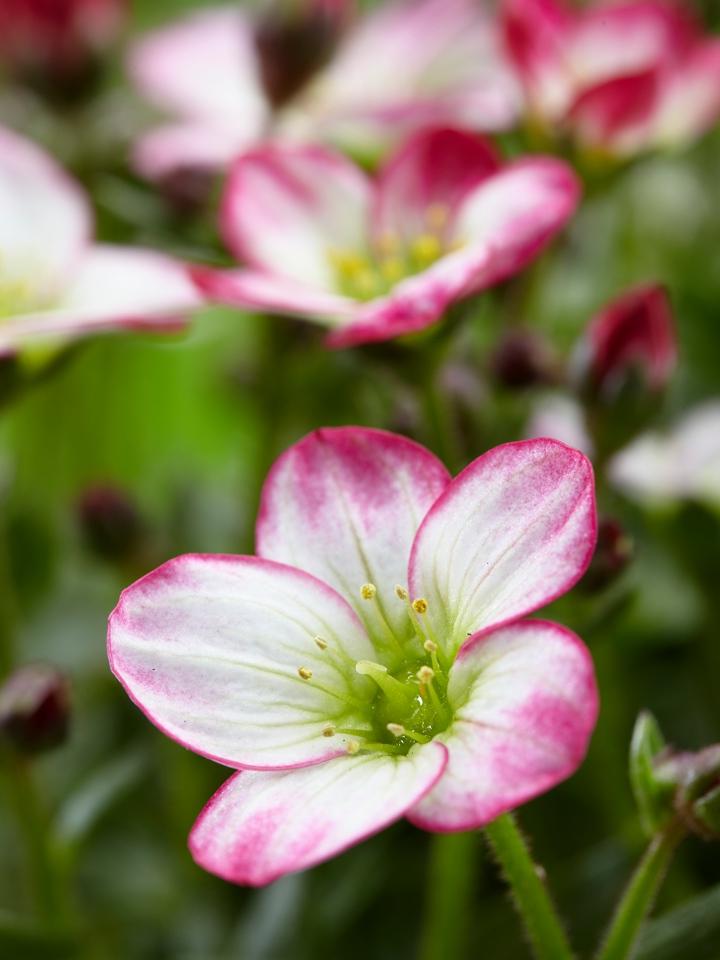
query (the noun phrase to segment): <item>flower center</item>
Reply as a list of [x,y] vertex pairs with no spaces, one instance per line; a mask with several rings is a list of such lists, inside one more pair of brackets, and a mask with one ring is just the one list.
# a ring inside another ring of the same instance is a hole
[[[338,648],[333,649],[325,638],[314,637],[317,648],[331,656],[342,656],[346,661],[346,668],[369,680],[366,697],[356,705],[352,715],[362,717],[363,723],[352,727],[344,726],[342,721],[329,721],[322,734],[328,737],[339,735],[345,737],[348,752],[375,751],[398,755],[406,754],[417,743],[427,743],[448,726],[453,715],[447,700],[448,664],[427,620],[428,602],[423,598],[410,599],[408,592],[402,585],[395,587],[395,597],[405,606],[410,627],[405,637],[397,637],[389,625],[379,604],[375,584],[367,583],[360,588],[361,600],[378,607],[377,613],[393,637],[395,649],[388,651],[389,665],[367,660],[355,661]],[[309,668],[300,666],[297,674],[308,683],[314,683],[313,673]],[[384,641],[376,645],[381,651],[387,649]]]
[[425,210],[424,223],[414,235],[404,240],[392,233],[386,233],[376,239],[371,249],[362,251],[343,249],[330,249],[328,253],[337,288],[342,294],[356,300],[367,301],[385,295],[402,279],[424,271],[447,253],[458,247],[449,241],[447,228],[449,217],[447,208],[439,204],[432,204]]
[[27,264],[20,274],[10,265],[4,263],[0,252],[0,318],[5,318],[46,308],[49,304],[38,292],[38,287],[33,281],[34,277],[31,269]]

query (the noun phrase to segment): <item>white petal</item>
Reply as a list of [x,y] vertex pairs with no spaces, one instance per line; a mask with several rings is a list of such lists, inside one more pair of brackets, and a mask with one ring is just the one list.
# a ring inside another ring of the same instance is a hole
[[455,712],[451,727],[439,737],[449,750],[448,768],[439,782],[408,815],[412,822],[427,829],[443,831],[476,829],[569,777],[581,763],[597,718],[598,700],[592,660],[586,648],[575,634],[557,624],[540,621],[524,621],[472,640],[460,653],[451,670],[447,699]]
[[198,865],[232,882],[255,886],[267,884],[290,872],[301,870],[325,860],[390,825],[434,785],[446,765],[447,755],[441,744],[433,743],[413,750],[405,757],[371,754],[339,758],[320,765],[286,772],[242,772],[229,779],[208,803],[193,827],[188,844]]
[[416,537],[410,560],[410,583],[412,594],[429,600],[429,615],[439,641],[453,653],[471,634],[516,619],[544,605],[566,592],[584,573],[592,555],[596,538],[596,518],[592,467],[583,454],[556,441],[545,438],[506,444],[492,449],[471,463],[449,486],[429,512]]
[[[365,680],[354,671],[355,661],[373,655],[363,628],[347,604],[330,587],[301,571],[252,557],[187,555],[170,561],[127,588],[111,617],[108,639],[111,667],[133,700],[162,731],[196,752],[231,766],[276,769],[312,763],[345,753],[346,741],[342,736],[324,736],[325,729],[341,720],[353,728],[359,723],[355,699],[368,692]],[[318,635],[328,643],[322,651],[314,639]],[[312,674],[305,680],[299,672],[303,668]]]

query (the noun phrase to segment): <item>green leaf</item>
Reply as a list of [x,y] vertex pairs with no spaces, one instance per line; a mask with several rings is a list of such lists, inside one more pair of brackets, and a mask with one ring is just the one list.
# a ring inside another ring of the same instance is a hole
[[143,750],[135,749],[98,768],[66,802],[59,812],[56,824],[56,829],[58,840],[69,848],[80,844],[107,810],[139,781],[147,766],[147,753]]
[[636,960],[717,960],[720,940],[720,884],[709,891],[701,894],[679,907],[649,923],[642,934]]

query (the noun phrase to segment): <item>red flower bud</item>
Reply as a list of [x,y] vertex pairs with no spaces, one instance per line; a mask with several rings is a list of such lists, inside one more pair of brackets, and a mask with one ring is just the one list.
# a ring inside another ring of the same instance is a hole
[[0,56],[5,67],[23,79],[39,83],[49,92],[64,91],[81,83],[92,69],[95,57],[113,41],[121,25],[128,0],[2,0],[0,12]]
[[70,716],[69,682],[61,672],[49,665],[35,664],[20,668],[13,672],[0,687],[0,738],[22,753],[37,753],[51,749],[61,744],[67,736]]
[[677,358],[677,346],[671,307],[665,289],[656,285],[647,285],[629,291],[606,306],[591,322],[579,350],[577,363],[581,377],[592,392],[610,395],[617,394],[634,371],[639,371],[647,387],[656,392],[665,386],[675,367]]

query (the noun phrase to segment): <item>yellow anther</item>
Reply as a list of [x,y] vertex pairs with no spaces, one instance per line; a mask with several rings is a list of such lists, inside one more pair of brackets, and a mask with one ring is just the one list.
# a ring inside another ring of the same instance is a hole
[[365,583],[360,589],[360,594],[363,599],[367,600],[371,600],[376,596],[377,590],[376,586],[371,583]]
[[334,727],[328,726],[323,729],[322,732],[323,737],[329,738],[334,736],[336,731]]
[[399,738],[405,735],[406,732],[405,727],[400,724],[394,723],[387,723],[387,730],[394,736]]
[[312,678],[313,674],[312,670],[308,668],[303,666],[303,667],[298,668],[298,675],[304,680],[309,680]]
[[412,607],[415,613],[422,615],[427,613],[428,607],[428,603],[426,599],[422,598],[416,598],[412,603]]
[[416,261],[425,264],[431,263],[440,257],[442,250],[440,242],[436,235],[428,234],[419,234],[413,241],[411,247],[411,252]]
[[328,252],[328,258],[335,269],[343,276],[349,278],[354,278],[362,271],[368,269],[368,262],[365,257],[352,251],[337,250],[331,249]]
[[377,287],[377,279],[376,275],[370,267],[366,266],[357,272],[352,278],[353,283],[361,295],[369,296],[375,292]]
[[438,648],[436,643],[428,638],[424,643],[423,646],[426,652],[431,653],[436,653]]
[[320,650],[326,650],[328,646],[328,642],[320,636],[316,636],[313,638],[315,643]]
[[407,601],[409,597],[408,590],[400,585],[395,585],[395,593],[398,598],[403,601]]
[[446,205],[439,203],[433,203],[427,207],[425,215],[428,226],[435,230],[440,230],[446,225],[449,217],[449,211]]
[[386,257],[381,260],[380,265],[380,269],[383,279],[389,282],[395,282],[403,278],[405,274],[405,265],[401,259],[397,257]]
[[416,676],[419,681],[424,684],[430,683],[434,678],[435,674],[434,670],[428,666],[422,666],[417,672]]
[[346,752],[350,755],[354,755],[358,753],[360,749],[360,744],[356,741],[352,740],[347,742],[346,748]]

